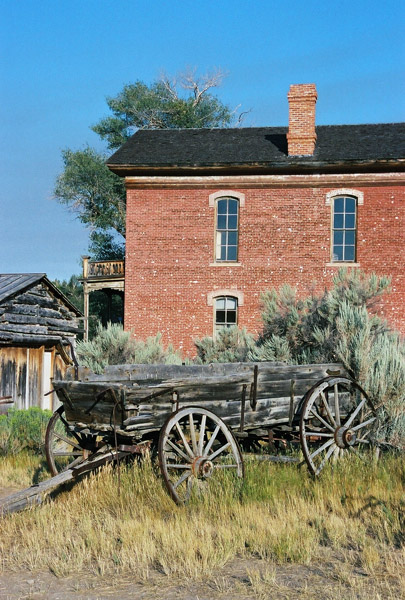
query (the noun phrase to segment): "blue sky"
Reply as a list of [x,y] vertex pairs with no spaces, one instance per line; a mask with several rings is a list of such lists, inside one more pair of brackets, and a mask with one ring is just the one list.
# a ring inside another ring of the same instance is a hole
[[318,91],[316,124],[367,123],[403,121],[405,89],[404,4],[396,1],[354,0],[349,1],[255,0],[0,0],[0,272],[46,272],[51,279],[62,279],[80,271],[80,257],[87,250],[88,232],[76,218],[53,199],[54,181],[62,169],[61,152],[63,148],[80,149],[87,143],[101,151],[104,147],[89,127],[108,114],[105,97],[116,95],[124,85],[139,79],[149,84],[163,71],[173,75],[190,65],[202,73],[219,67],[229,74],[217,94],[226,104],[250,111],[245,121],[245,126],[286,125],[288,121],[287,91],[291,83],[315,83]]

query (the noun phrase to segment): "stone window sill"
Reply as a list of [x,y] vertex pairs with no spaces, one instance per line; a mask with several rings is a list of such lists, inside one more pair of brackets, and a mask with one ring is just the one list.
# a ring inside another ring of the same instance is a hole
[[360,263],[358,262],[349,262],[339,261],[341,262],[335,261],[337,262],[332,262],[326,263],[326,266],[329,267],[360,267]]
[[225,262],[218,262],[210,263],[209,266],[212,267],[227,267],[242,266],[242,263],[238,262],[227,262],[223,261]]

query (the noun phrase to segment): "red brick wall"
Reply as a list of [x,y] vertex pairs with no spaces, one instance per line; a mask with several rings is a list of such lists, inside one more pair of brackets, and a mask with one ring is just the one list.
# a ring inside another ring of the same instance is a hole
[[[304,296],[314,281],[318,290],[328,286],[338,267],[330,266],[331,208],[325,204],[326,194],[331,188],[312,188],[308,189],[240,189],[245,195],[245,206],[240,208],[239,265],[214,265],[214,243],[215,209],[209,206],[209,194],[218,190],[172,189],[128,189],[127,220],[125,314],[125,327],[141,339],[161,331],[164,344],[170,343],[189,354],[194,355],[193,339],[213,334],[213,307],[207,304],[207,294],[217,289],[236,289],[244,293],[244,303],[239,310],[239,325],[253,332],[260,331],[260,292],[287,283],[294,285]],[[358,207],[357,261],[362,269],[392,276],[392,293],[386,299],[384,310],[388,319],[405,334],[404,300],[405,288],[401,253],[404,247],[404,190],[394,186],[355,188],[364,193],[364,205]]]

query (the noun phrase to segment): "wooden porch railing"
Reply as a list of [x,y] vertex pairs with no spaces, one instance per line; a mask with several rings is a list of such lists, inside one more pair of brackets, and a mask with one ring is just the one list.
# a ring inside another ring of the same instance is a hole
[[83,279],[101,278],[118,277],[124,277],[125,271],[125,264],[124,260],[102,261],[94,261],[90,262],[87,257],[83,257]]

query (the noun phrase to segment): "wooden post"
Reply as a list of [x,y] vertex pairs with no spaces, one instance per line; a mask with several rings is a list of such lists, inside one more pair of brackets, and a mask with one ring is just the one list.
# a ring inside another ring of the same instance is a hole
[[89,256],[82,256],[83,262],[83,282],[84,304],[84,341],[88,341],[89,333],[89,290],[87,281],[88,277],[88,266]]

